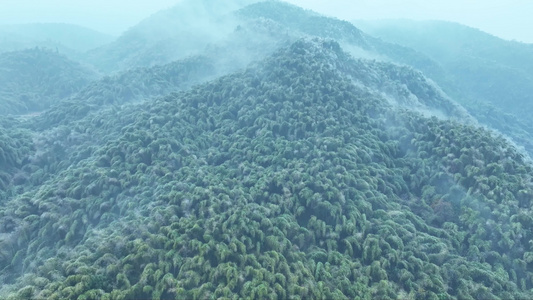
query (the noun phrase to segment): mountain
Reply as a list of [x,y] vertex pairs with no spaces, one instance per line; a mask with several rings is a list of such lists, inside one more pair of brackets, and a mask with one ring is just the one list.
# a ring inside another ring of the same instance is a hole
[[21,50],[29,48],[42,47],[53,49],[58,49],[61,53],[68,54],[73,54],[77,52],[84,52],[111,42],[114,37],[78,25],[59,23],[35,23],[31,24],[0,25],[0,52],[4,52]]
[[[108,70],[112,75],[93,80],[34,116],[0,116],[0,299],[122,299],[286,298],[315,299],[530,299],[533,295],[532,207],[533,195],[533,167],[530,157],[514,145],[520,135],[506,136],[486,127],[487,119],[501,125],[514,115],[498,114],[490,118],[468,105],[470,97],[455,81],[455,76],[441,60],[422,51],[371,36],[347,22],[323,16],[280,1],[266,1],[243,6],[242,2],[223,10],[220,1],[188,1],[150,17],[124,35],[126,39],[90,53],[88,62]],[[180,47],[194,49],[188,56],[176,49],[163,53],[158,62],[154,45],[159,43],[172,49],[172,41],[187,36],[201,37]],[[213,28],[213,24],[227,24],[212,41],[187,30]],[[511,132],[524,131],[523,123],[514,122]],[[105,61],[116,53],[117,64],[106,65]],[[197,23],[185,24],[198,16]],[[173,33],[178,26],[184,33]]]
[[93,62],[100,70],[107,72],[114,72],[139,67],[147,67],[164,64],[198,53],[210,44],[220,40],[233,31],[235,26],[233,18],[228,15],[232,10],[252,0],[234,0],[221,2],[212,0],[185,0],[168,9],[156,13],[145,19],[122,34],[118,39],[111,43],[90,51],[88,60]]
[[[531,285],[529,241],[533,238],[529,230],[533,171],[521,155],[501,137],[476,125],[463,123],[464,114],[418,71],[388,63],[352,59],[334,40],[304,39],[287,46],[255,66],[172,95],[73,121],[67,126],[42,132],[34,150],[20,170],[28,180],[17,183],[24,192],[4,199],[0,215],[2,233],[1,264],[4,286],[18,289],[13,298],[207,298],[211,297],[390,298],[426,297],[431,298],[529,298]],[[437,118],[410,108],[417,105],[441,111]],[[63,152],[58,160],[50,159],[49,153]]]
[[0,53],[0,96],[0,115],[11,114],[24,114],[42,111],[61,99],[66,97],[78,91],[94,79],[98,78],[98,74],[92,69],[73,61],[54,51],[38,48]]
[[462,104],[482,122],[505,133],[524,146],[529,153],[533,154],[533,124],[529,113],[533,108],[533,45],[504,40],[470,27],[454,23],[439,21],[388,20],[376,22],[368,21],[355,21],[356,24],[372,35],[380,37],[384,40],[415,49],[439,63],[446,72],[449,80],[445,81],[437,76],[432,76],[451,96]]
[[315,36],[331,38],[349,42],[357,45],[365,49],[369,48],[365,40],[363,33],[349,22],[328,18],[309,10],[305,10],[297,6],[286,3],[275,1],[264,1],[249,5],[241,9],[236,13],[243,18],[263,18],[270,19],[285,26],[289,29],[296,30],[303,33]]
[[252,62],[273,53],[278,47],[294,38],[290,36],[278,37],[279,26],[264,20],[250,20],[243,23],[224,39],[217,43],[206,47],[200,54],[162,65],[145,68],[134,68],[115,75],[106,76],[100,80],[93,82],[72,96],[56,103],[54,109],[44,112],[41,116],[34,118],[33,127],[42,129],[68,123],[83,117],[90,113],[95,113],[104,108],[111,108],[116,109],[117,106],[139,102],[155,97],[186,89],[196,84],[211,80],[217,77],[243,69]]

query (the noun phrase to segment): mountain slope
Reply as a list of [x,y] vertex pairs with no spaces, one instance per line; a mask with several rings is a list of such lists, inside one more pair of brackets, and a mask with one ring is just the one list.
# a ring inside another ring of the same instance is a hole
[[[340,42],[354,47],[353,53],[365,57],[389,58],[395,61],[412,65],[429,74],[441,74],[440,66],[422,54],[405,47],[383,42],[365,34],[348,22],[325,17],[318,14],[281,1],[234,0],[223,4],[207,0],[200,1],[184,1],[169,9],[156,13],[128,30],[114,42],[89,52],[86,61],[92,63],[104,72],[115,72],[133,68],[165,64],[185,57],[203,52],[206,47],[217,44],[222,41],[237,28],[247,28],[250,22],[261,22],[268,21],[278,26],[277,39],[296,38],[311,36],[336,39]],[[272,39],[262,41],[267,48]],[[244,7],[233,12],[232,9]],[[253,3],[245,7],[245,3]]]
[[[7,199],[0,209],[1,234],[0,265],[4,274],[28,274],[3,278],[5,288],[12,284],[18,298],[160,298],[279,297],[346,299],[363,298],[531,298],[530,217],[533,191],[532,168],[516,150],[490,131],[453,120],[464,118],[463,114],[418,72],[390,64],[351,59],[335,41],[316,39],[296,42],[250,68],[151,102],[121,108],[120,114],[109,111],[70,123],[67,131],[39,144],[41,150],[54,146],[63,151],[64,160],[46,162],[46,155],[28,161],[23,170],[67,167],[26,192]],[[413,101],[442,112],[440,117],[426,117],[411,109]],[[86,133],[91,139],[73,138]]]
[[33,151],[31,136],[31,132],[17,128],[19,124],[16,120],[10,119],[3,119],[0,125],[0,204],[7,198],[6,192],[13,188],[9,186],[24,184],[27,178],[18,172],[22,166],[26,162],[24,161]]
[[147,67],[164,64],[196,54],[201,51],[208,45],[217,41],[231,33],[236,25],[233,19],[228,14],[231,10],[244,5],[248,2],[253,2],[253,0],[233,0],[224,2],[209,0],[185,0],[168,9],[156,13],[129,29],[116,40],[109,44],[93,50],[89,52],[87,60],[91,62],[101,70],[107,72],[115,72],[138,67]]
[[76,92],[93,80],[97,78],[98,74],[74,61],[69,60],[64,56],[49,50],[37,48],[19,51],[9,52],[0,54],[0,88],[0,114],[21,114],[41,111],[56,102]]
[[533,45],[525,44],[503,40],[472,28],[458,24],[435,21],[418,22],[410,21],[391,21],[378,23],[366,22],[355,22],[372,34],[387,40],[416,49],[438,61],[446,70],[455,77],[455,83],[464,95],[473,100],[488,102],[504,112],[513,114],[528,122],[530,121],[529,115],[524,112],[529,111],[532,102],[530,96],[533,92]]
[[444,72],[444,76],[425,72],[441,86],[450,95],[464,106],[482,123],[507,135],[531,155],[533,155],[533,124],[528,112],[532,110],[533,78],[533,45],[506,41],[475,29],[458,24],[439,21],[424,21],[390,20],[378,22],[355,21],[356,24],[371,34],[392,42],[415,49],[437,61]]
[[269,55],[282,45],[295,38],[291,36],[278,37],[279,26],[266,20],[252,20],[243,23],[225,38],[218,42],[205,48],[200,55],[193,56],[163,65],[146,68],[137,68],[125,71],[118,74],[106,77],[92,83],[71,97],[60,102],[41,116],[34,118],[33,127],[41,130],[70,122],[82,118],[91,113],[96,113],[100,110],[125,104],[139,102],[188,88],[193,85],[213,79],[219,76],[243,69],[250,63]]

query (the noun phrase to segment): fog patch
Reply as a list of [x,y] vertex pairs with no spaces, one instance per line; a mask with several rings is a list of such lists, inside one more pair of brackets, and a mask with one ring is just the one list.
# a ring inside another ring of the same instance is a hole
[[239,21],[232,12],[247,4],[255,2],[254,0],[236,0],[223,2],[211,0],[185,0],[170,8],[157,12],[126,31],[116,40],[112,43],[88,52],[86,61],[93,63],[103,72],[112,73],[138,67],[148,67],[164,64],[204,52],[208,45],[222,41],[230,35],[238,25]]
[[369,51],[362,48],[351,43],[345,42],[339,42],[340,45],[343,50],[350,55],[355,59],[360,59],[373,60],[385,62],[391,62],[391,60],[387,57],[377,54],[377,52],[369,52]]
[[260,18],[248,21],[244,21],[236,25],[232,33],[217,43],[209,44],[206,48],[205,55],[212,57],[215,63],[218,74],[224,74],[247,67],[250,63],[259,61],[267,57],[286,44],[296,40],[299,36],[284,31],[281,25],[269,19]]
[[387,101],[388,104],[395,108],[400,108],[404,109],[418,113],[427,118],[435,117],[441,120],[449,120],[450,116],[443,111],[438,109],[429,107],[420,103],[415,95],[411,94],[407,97],[400,98],[388,93],[384,92],[379,92],[380,96]]

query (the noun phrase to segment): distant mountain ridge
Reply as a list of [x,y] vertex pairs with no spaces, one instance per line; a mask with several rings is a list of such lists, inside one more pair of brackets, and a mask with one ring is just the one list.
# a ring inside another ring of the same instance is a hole
[[[504,40],[474,28],[452,22],[439,21],[382,20],[384,21],[353,21],[369,33],[387,40],[420,50],[440,61],[448,61],[453,60],[455,56],[468,54],[472,56],[499,63],[504,63],[512,67],[529,72],[533,72],[533,60],[529,56],[533,48],[533,44],[529,44]],[[433,39],[427,39],[438,32]]]
[[178,59],[182,59],[190,55],[196,55],[209,44],[219,40],[231,33],[236,25],[227,15],[231,12],[231,8],[237,8],[253,0],[233,0],[224,2],[208,0],[185,0],[168,9],[160,11],[145,19],[125,32],[117,39],[109,44],[93,50],[88,53],[88,59],[103,71],[110,72],[123,71],[127,69],[139,67],[147,67],[164,64]]
[[98,78],[99,74],[89,68],[71,60],[55,51],[45,49],[35,48],[25,50],[0,53],[0,104],[0,115],[11,114],[22,114],[41,111],[48,108],[59,100],[75,93],[91,81]]
[[389,20],[380,22],[360,21],[354,22],[369,33],[398,44],[415,49],[434,60],[440,65],[444,73],[439,75],[428,73],[446,92],[469,110],[479,121],[508,135],[525,148],[529,155],[533,155],[533,122],[529,113],[533,110],[533,45],[503,40],[473,28],[450,22],[432,21]]
[[145,68],[135,68],[113,75],[107,76],[90,84],[68,99],[64,99],[42,115],[35,119],[35,128],[48,128],[67,123],[103,109],[145,101],[171,93],[183,90],[223,75],[245,69],[251,63],[270,54],[283,44],[295,38],[291,36],[278,37],[279,27],[275,24],[266,20],[249,20],[219,43],[208,46],[201,54],[162,65]]
[[[154,14],[128,30],[112,43],[90,51],[86,60],[96,65],[103,72],[119,72],[133,68],[160,65],[192,55],[201,54],[206,48],[224,41],[236,28],[246,28],[249,21],[267,20],[279,26],[278,41],[287,36],[293,39],[306,36],[319,36],[325,38],[332,38],[358,48],[359,55],[366,51],[364,55],[389,58],[402,63],[413,65],[430,73],[440,73],[439,67],[422,54],[405,47],[385,43],[365,34],[349,22],[325,17],[317,13],[280,1],[232,1],[230,7],[239,8],[233,12],[227,8],[216,9],[221,5],[204,0],[191,3],[185,1],[171,8]],[[245,6],[246,2],[252,4]]]
[[[333,18],[326,17],[312,11],[304,9],[294,5],[280,1],[260,1],[237,11],[236,14],[242,18],[247,19],[252,19],[259,18],[271,20],[285,29],[280,34],[292,34],[300,37],[307,36],[318,36],[324,38],[334,39],[343,45],[345,49],[357,57],[392,61],[413,66],[423,71],[428,74],[439,76],[443,76],[443,71],[440,65],[420,52],[414,51],[413,49],[382,41],[366,34],[349,22]],[[356,49],[349,49],[352,47]]]
[[487,100],[509,112],[519,115],[525,111],[520,109],[511,110],[523,104],[529,105],[533,102],[529,96],[533,93],[533,44],[527,44],[503,40],[472,28],[455,23],[439,21],[395,21],[391,20],[380,22],[357,22],[371,34],[381,37],[386,40],[416,49],[438,61],[449,72],[455,76],[458,86],[471,97]]
[[37,47],[46,47],[54,50],[58,49],[65,54],[73,54],[73,52],[83,52],[111,42],[114,37],[78,25],[59,23],[34,23],[32,24],[4,25],[0,25],[0,52],[20,50]]

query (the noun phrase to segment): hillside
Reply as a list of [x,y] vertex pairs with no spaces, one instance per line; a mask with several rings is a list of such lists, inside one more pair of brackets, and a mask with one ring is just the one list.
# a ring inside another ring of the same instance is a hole
[[99,76],[96,72],[53,51],[39,48],[0,53],[0,106],[0,115],[11,114],[24,114],[42,111],[58,101],[75,93]]
[[[232,40],[236,30],[255,31],[256,37],[248,36],[247,40],[261,46],[256,49],[271,47],[271,42],[278,43],[290,39],[294,41],[298,38],[313,36],[335,39],[354,55],[369,58],[388,59],[413,66],[429,74],[443,75],[439,65],[421,53],[409,48],[381,41],[362,32],[349,22],[325,17],[315,12],[280,1],[267,1],[237,0],[221,3],[209,0],[195,1],[181,1],[175,6],[152,15],[128,30],[113,42],[88,52],[84,60],[96,66],[100,71],[108,73],[124,72],[129,69],[162,65],[193,55],[203,55],[207,49]],[[275,35],[269,34],[265,39],[264,34],[265,26],[275,30]],[[254,24],[263,23],[259,32]],[[245,55],[264,57],[256,54],[245,53]],[[253,4],[244,6],[248,2]]]
[[432,76],[451,96],[462,104],[482,122],[507,134],[533,154],[533,124],[529,113],[533,108],[533,45],[503,40],[473,28],[449,22],[433,21],[388,20],[379,22],[361,21],[353,22],[370,34],[391,42],[415,49],[437,61],[447,73],[448,82],[437,76]]
[[[139,67],[148,67],[164,64],[193,55],[202,54],[208,48],[232,39],[236,29],[251,31],[257,30],[253,24],[268,22],[271,28],[276,28],[276,35],[262,40],[263,31],[258,31],[256,37],[248,37],[248,40],[268,48],[273,39],[282,40],[313,36],[336,39],[343,44],[347,44],[353,47],[351,51],[358,56],[373,57],[390,57],[394,60],[411,65],[429,72],[440,72],[439,67],[421,54],[409,48],[381,42],[363,33],[349,22],[325,17],[317,13],[280,1],[268,1],[238,0],[221,3],[207,0],[199,1],[181,1],[175,6],[152,15],[128,30],[113,42],[88,52],[86,60],[104,72],[112,73]],[[257,2],[252,4],[244,6],[246,2]]]
[[[357,298],[438,298],[442,299],[531,298],[530,219],[533,187],[531,167],[506,140],[485,129],[459,122],[467,116],[418,71],[385,63],[352,59],[334,40],[308,39],[291,44],[250,68],[156,100],[106,111],[42,133],[20,170],[28,179],[6,188],[17,195],[3,199],[0,214],[2,237],[0,262],[6,291],[10,285],[19,291],[11,297],[59,299],[68,298],[146,298],[275,297],[352,299]],[[54,159],[48,153],[63,153]]]

